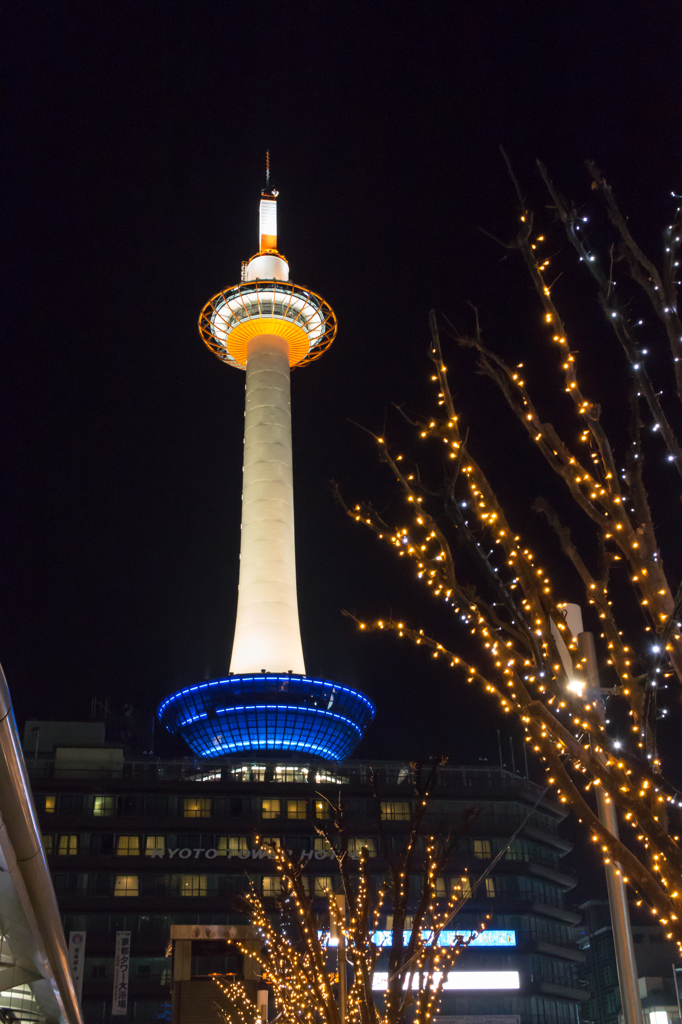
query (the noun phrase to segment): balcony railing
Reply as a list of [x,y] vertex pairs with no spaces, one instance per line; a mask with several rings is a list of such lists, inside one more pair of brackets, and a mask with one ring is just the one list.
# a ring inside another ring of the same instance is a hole
[[[127,760],[111,764],[91,758],[86,761],[61,759],[27,758],[30,777],[34,780],[69,779],[127,779],[144,781],[223,782],[236,783],[272,782],[294,783],[372,788],[374,778],[379,787],[403,787],[411,790],[415,781],[414,770],[407,764],[389,761],[329,763],[311,762],[279,763],[275,760],[255,757],[248,760],[231,758],[157,760]],[[439,769],[438,790],[512,790],[536,800],[540,792],[540,787],[521,776],[500,768],[444,767]]]

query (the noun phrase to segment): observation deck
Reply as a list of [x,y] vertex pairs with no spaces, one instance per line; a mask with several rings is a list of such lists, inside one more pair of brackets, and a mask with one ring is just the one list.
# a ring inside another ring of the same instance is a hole
[[278,751],[336,761],[345,759],[362,737],[365,728],[375,715],[374,705],[366,696],[348,687],[327,680],[292,674],[251,673],[208,681],[177,691],[159,706],[158,717],[170,732],[181,736],[197,756],[216,757],[248,751]]
[[201,337],[212,352],[229,365],[246,370],[248,341],[262,334],[278,335],[288,342],[290,367],[306,365],[318,358],[329,348],[336,334],[337,322],[333,309],[321,296],[292,282],[272,279],[248,282],[222,291],[210,299],[201,311],[199,325]]

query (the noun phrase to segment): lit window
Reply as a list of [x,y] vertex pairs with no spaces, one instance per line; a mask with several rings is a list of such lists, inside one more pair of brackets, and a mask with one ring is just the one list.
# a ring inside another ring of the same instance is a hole
[[323,799],[317,799],[315,802],[315,817],[322,820],[326,820],[331,818],[332,808],[329,802]]
[[495,882],[493,878],[487,877],[485,881],[486,896],[489,898],[495,898]]
[[[404,919],[404,930],[411,930],[413,925],[413,916],[407,914]],[[386,915],[386,930],[393,932],[394,923],[394,919],[393,915]]]
[[121,835],[117,837],[116,854],[120,856],[139,856],[140,852],[140,847],[139,836]]
[[351,853],[355,853],[359,854],[363,848],[367,847],[367,855],[370,857],[376,857],[376,844],[374,838],[350,837],[348,840],[348,851]]
[[53,853],[54,838],[55,837],[51,834],[41,836],[44,852],[49,855]]
[[445,879],[439,876],[435,881],[435,897],[443,897],[447,896]]
[[45,796],[45,802],[44,809],[46,813],[55,813],[56,807],[56,796]]
[[320,852],[328,852],[332,850],[331,846],[325,837],[319,835],[314,837],[314,850]]
[[139,877],[136,875],[117,875],[115,881],[114,896],[139,896]]
[[155,835],[151,836],[147,836],[145,842],[145,856],[151,856],[158,852],[165,853],[165,836],[161,835]]
[[107,816],[115,814],[115,797],[110,795],[99,795],[94,796],[93,811],[93,816]]
[[327,890],[331,890],[332,886],[332,879],[328,876],[315,876],[314,881],[314,895],[318,897],[327,895]]
[[307,801],[303,800],[291,800],[287,800],[287,818],[299,820],[307,818]]
[[77,855],[78,851],[78,835],[59,835],[57,854],[62,855]]
[[248,852],[250,848],[248,838],[241,836],[230,836],[232,837],[220,836],[217,841],[218,856],[225,856],[228,854],[238,854],[242,852]]
[[481,859],[489,859],[491,856],[491,844],[489,840],[479,840],[477,839],[473,841],[474,853],[474,857]]
[[276,766],[274,772],[273,781],[289,782],[302,782],[304,783],[308,781],[309,769],[297,766]]
[[271,897],[281,895],[282,889],[280,876],[262,876],[262,893],[264,897]]
[[183,799],[183,816],[190,818],[207,818],[211,816],[211,799],[204,797],[190,797]]
[[463,876],[460,881],[462,896],[464,898],[472,898],[473,892],[472,879],[467,876]]
[[279,818],[281,811],[281,803],[280,799],[272,798],[264,798],[262,801],[262,817],[265,819],[270,819]]
[[203,875],[182,875],[180,878],[180,895],[190,897],[207,896],[207,876]]
[[384,820],[410,820],[410,801],[381,801],[381,818]]

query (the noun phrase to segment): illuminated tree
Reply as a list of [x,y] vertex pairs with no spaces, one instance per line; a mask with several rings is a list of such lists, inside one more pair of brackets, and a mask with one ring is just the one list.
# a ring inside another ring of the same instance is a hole
[[[447,659],[460,680],[479,685],[522,723],[526,740],[543,762],[548,782],[586,828],[602,852],[657,915],[668,935],[682,945],[682,854],[671,818],[677,815],[680,794],[664,775],[656,746],[657,697],[663,678],[682,681],[682,588],[674,591],[650,502],[678,506],[682,452],[670,421],[679,420],[682,391],[682,326],[677,310],[677,257],[682,235],[680,205],[666,230],[660,268],[646,256],[633,237],[606,181],[593,165],[587,165],[606,216],[591,240],[586,215],[561,197],[541,165],[540,171],[551,198],[553,223],[540,231],[517,186],[520,229],[506,250],[522,259],[538,298],[547,341],[555,353],[560,383],[553,394],[545,372],[541,386],[526,386],[524,362],[512,366],[484,343],[477,314],[474,335],[454,337],[475,353],[477,369],[491,379],[551,473],[560,480],[565,498],[559,514],[543,496],[533,506],[550,528],[584,595],[582,604],[596,637],[603,684],[613,694],[614,708],[627,707],[631,737],[622,746],[609,738],[599,698],[586,687],[586,654],[565,623],[566,573],[553,581],[532,550],[540,522],[531,524],[524,506],[504,508],[493,483],[498,466],[477,461],[475,425],[462,423],[450,387],[436,314],[430,314],[431,357],[438,412],[426,419],[409,418],[423,447],[419,456],[402,455],[384,437],[374,436],[381,460],[389,467],[408,506],[407,520],[389,523],[369,501],[351,507],[338,497],[349,516],[373,530],[399,557],[413,562],[417,577],[455,614],[450,638],[394,620],[358,622],[361,629],[387,629],[430,650],[434,658]],[[611,422],[624,426],[605,429],[600,407],[577,377],[580,358],[564,319],[578,321],[576,302],[584,322],[586,305],[596,316],[595,330],[617,340],[627,376],[624,390],[610,388]],[[585,793],[599,784],[634,831],[619,843],[601,824]],[[662,380],[676,385],[662,393],[646,367],[649,352],[668,362]],[[517,466],[534,457],[521,443]],[[578,530],[569,531],[565,519],[583,517]],[[559,257],[543,256],[558,241]],[[566,250],[567,237],[578,261]]]
[[[264,945],[255,958],[273,993],[277,1014],[288,1024],[310,1024],[321,1021],[342,1024],[336,950],[328,947],[332,932],[342,937],[347,965],[348,986],[345,1019],[360,1024],[401,1024],[408,1014],[418,1024],[429,1024],[438,1009],[444,979],[462,951],[486,924],[481,921],[477,932],[461,934],[454,943],[439,944],[439,939],[503,855],[509,843],[477,879],[465,878],[447,895],[441,873],[450,862],[461,837],[468,829],[476,811],[466,812],[459,828],[446,833],[429,815],[429,803],[437,782],[438,763],[424,770],[414,765],[415,801],[404,844],[397,854],[392,852],[379,820],[381,853],[389,867],[384,886],[375,892],[370,878],[368,848],[363,846],[357,858],[351,856],[341,798],[330,822],[315,829],[332,851],[338,871],[334,891],[346,898],[343,912],[329,889],[329,913],[320,918],[315,913],[305,863],[282,848],[257,839],[261,848],[268,848],[281,880],[282,896],[278,913],[273,914],[253,886],[245,897],[247,912]],[[255,1024],[257,1008],[240,983],[216,978],[241,1024]],[[387,991],[374,991],[373,978],[383,949],[387,957]],[[387,949],[376,942],[382,916],[391,915],[390,944]],[[409,883],[417,877],[421,881],[417,894]],[[244,955],[255,956],[245,946]]]

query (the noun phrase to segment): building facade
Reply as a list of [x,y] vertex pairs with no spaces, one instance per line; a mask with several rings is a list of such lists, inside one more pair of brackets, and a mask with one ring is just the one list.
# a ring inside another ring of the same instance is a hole
[[[585,957],[578,968],[578,973],[590,994],[590,998],[581,1005],[580,1017],[583,1024],[621,1024],[622,1011],[611,919],[608,902],[601,900],[590,900],[580,905],[582,921],[578,931],[578,944]],[[631,907],[633,941],[638,975],[639,991],[646,1024],[678,1024],[680,1016],[675,967],[680,961],[674,943],[668,942],[660,926],[642,923],[636,907]]]
[[[37,723],[27,723],[27,754],[41,826],[66,932],[86,932],[83,1007],[88,1024],[111,1021],[116,932],[130,932],[129,1020],[150,1021],[169,1017],[171,962],[166,955],[172,925],[246,925],[239,897],[251,883],[275,912],[280,894],[279,878],[266,854],[254,847],[255,834],[277,841],[305,861],[309,890],[322,922],[328,914],[324,889],[336,887],[336,864],[314,826],[327,818],[330,800],[343,799],[352,851],[368,846],[372,877],[378,885],[387,869],[380,850],[378,815],[390,849],[402,845],[414,797],[412,769],[403,763],[293,761],[258,757],[159,761],[131,758],[118,746],[72,746],[61,742],[57,723],[51,723],[52,750],[30,758],[30,745]],[[574,1024],[586,992],[577,979],[576,966],[583,956],[575,945],[579,916],[566,903],[575,880],[561,868],[561,860],[571,847],[558,833],[565,811],[545,797],[536,785],[503,769],[443,767],[429,815],[455,829],[469,809],[479,809],[473,832],[463,840],[439,883],[445,896],[455,885],[467,889],[521,825],[522,829],[503,858],[453,922],[456,932],[474,930],[484,915],[492,914],[486,930],[459,958],[457,971],[474,972],[477,987],[443,993],[442,1015],[498,1017],[526,1024]],[[208,955],[194,957],[192,976],[242,972],[238,954],[227,947],[217,955],[213,944]],[[372,791],[372,771],[379,782],[380,810]],[[509,988],[494,987],[511,974],[518,976]]]

